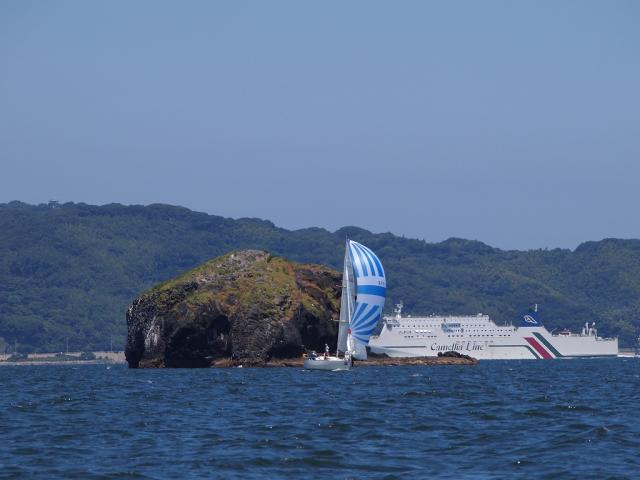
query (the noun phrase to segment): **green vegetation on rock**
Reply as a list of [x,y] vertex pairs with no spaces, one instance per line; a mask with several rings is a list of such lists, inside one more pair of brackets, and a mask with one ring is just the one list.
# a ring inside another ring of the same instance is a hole
[[261,249],[297,262],[322,264],[341,270],[344,240],[346,235],[371,247],[383,260],[389,281],[387,309],[402,299],[407,313],[488,313],[498,322],[509,322],[534,303],[540,304],[542,317],[550,329],[568,327],[577,330],[586,321],[596,321],[602,335],[619,335],[621,347],[631,345],[640,327],[640,240],[606,240],[584,243],[574,251],[563,249],[520,251],[502,251],[473,240],[451,239],[437,243],[401,238],[388,233],[376,234],[351,226],[332,233],[318,227],[293,231],[275,227],[271,222],[254,219],[229,219],[165,205],[140,206],[68,204],[53,203],[33,206],[18,202],[0,205],[0,347],[10,351],[17,340],[19,351],[58,351],[66,349],[66,339],[73,350],[108,349],[111,338],[114,345],[123,346],[126,339],[125,313],[128,305],[140,292],[223,254],[240,249]]
[[319,350],[327,343],[334,343],[337,337],[337,320],[339,316],[339,294],[341,286],[341,275],[333,269],[319,265],[294,263],[260,250],[241,250],[219,257],[144,292],[133,301],[127,312],[128,339],[125,354],[130,367],[206,367],[220,361],[251,365],[263,365],[273,359],[298,358],[308,348]]

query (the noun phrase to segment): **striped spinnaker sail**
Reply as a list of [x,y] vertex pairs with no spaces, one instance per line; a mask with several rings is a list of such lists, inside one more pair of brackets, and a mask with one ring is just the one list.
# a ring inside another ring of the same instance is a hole
[[349,252],[351,258],[356,287],[356,303],[350,321],[350,341],[354,358],[366,359],[366,345],[381,316],[385,301],[386,291],[386,280],[383,267],[378,257],[367,247],[354,241],[349,240]]

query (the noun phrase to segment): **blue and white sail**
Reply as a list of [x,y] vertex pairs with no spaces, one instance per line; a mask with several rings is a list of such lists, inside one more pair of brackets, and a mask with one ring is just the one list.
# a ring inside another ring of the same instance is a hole
[[376,254],[367,247],[349,239],[347,245],[355,287],[355,305],[349,313],[349,328],[347,342],[347,348],[354,358],[363,360],[367,358],[366,349],[370,337],[379,322],[384,306],[386,294],[386,280],[383,266]]

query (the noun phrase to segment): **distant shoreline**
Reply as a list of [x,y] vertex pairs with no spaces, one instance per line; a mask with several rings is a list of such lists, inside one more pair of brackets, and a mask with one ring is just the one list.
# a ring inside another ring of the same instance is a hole
[[[70,352],[60,359],[55,358],[60,353],[48,353],[30,354],[26,360],[8,361],[10,355],[6,354],[0,355],[0,366],[22,366],[55,365],[127,365],[124,352],[94,351],[95,359],[87,360],[74,359],[68,357],[77,357],[83,352]],[[443,357],[413,357],[407,358],[371,357],[365,361],[357,361],[353,364],[358,367],[377,366],[430,365],[474,365],[479,362],[473,358],[441,356]],[[242,363],[229,359],[221,359],[213,363],[209,368],[235,368],[239,367],[250,368],[280,368],[284,367],[303,368],[304,357],[299,358],[274,360],[261,364],[252,364]],[[140,368],[159,368],[148,365]]]
[[79,360],[57,361],[28,361],[30,360],[22,361],[0,361],[0,366],[27,366],[50,365],[89,365],[96,364],[113,365],[117,365],[126,364],[126,362],[116,362],[108,360],[100,359],[102,360]]
[[83,360],[79,358],[84,352],[69,352],[61,355],[59,352],[28,354],[27,359],[11,361],[7,360],[13,355],[9,354],[0,354],[0,366],[31,365],[65,365],[116,364],[126,364],[124,351],[93,351],[92,353],[96,358]]

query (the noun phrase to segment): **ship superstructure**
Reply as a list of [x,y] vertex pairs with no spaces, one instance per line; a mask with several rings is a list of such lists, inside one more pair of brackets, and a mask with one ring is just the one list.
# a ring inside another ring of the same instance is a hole
[[603,338],[598,336],[595,323],[585,325],[580,333],[572,333],[566,329],[556,333],[549,332],[539,319],[537,308],[521,317],[517,325],[498,325],[487,315],[482,314],[463,316],[402,316],[402,304],[397,304],[393,316],[384,316],[381,334],[370,338],[370,348],[373,353],[383,353],[393,357],[436,356],[440,352],[454,351],[480,359],[549,359],[565,357],[587,357],[616,356],[618,352],[618,338]]

